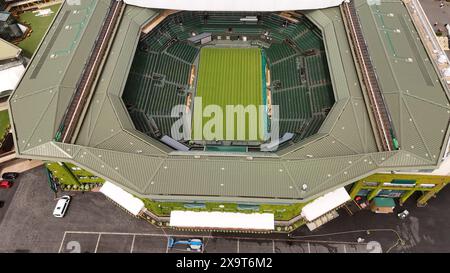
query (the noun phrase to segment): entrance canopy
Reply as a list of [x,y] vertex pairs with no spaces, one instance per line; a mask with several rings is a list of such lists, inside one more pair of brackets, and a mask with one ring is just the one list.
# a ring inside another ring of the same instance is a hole
[[182,211],[171,211],[170,226],[175,227],[193,228],[222,229],[234,229],[257,230],[274,230],[274,215],[269,213],[254,213],[250,214],[244,213],[218,212],[204,212]]
[[105,182],[103,186],[100,188],[100,192],[104,194],[113,201],[122,207],[135,216],[137,216],[144,207],[143,201],[137,198],[110,182]]
[[346,202],[351,199],[345,188],[339,188],[316,199],[312,202],[304,206],[302,210],[301,215],[309,221],[312,221],[330,211],[338,207]]
[[161,9],[180,10],[203,11],[268,11],[266,12],[279,11],[307,10],[327,8],[340,5],[344,0],[244,0],[246,1],[238,0],[193,0],[189,1],[183,0],[173,0],[169,1],[165,0],[125,0],[125,3],[142,7]]

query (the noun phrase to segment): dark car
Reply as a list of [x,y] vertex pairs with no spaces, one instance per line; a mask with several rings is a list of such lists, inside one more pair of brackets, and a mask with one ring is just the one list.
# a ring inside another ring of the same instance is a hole
[[19,173],[11,172],[7,173],[5,173],[2,175],[2,179],[8,180],[12,180],[16,179],[19,175]]
[[4,188],[7,189],[12,187],[13,183],[11,181],[3,180],[1,181],[0,182],[0,188]]
[[4,205],[4,201],[0,201],[0,207],[1,209]]

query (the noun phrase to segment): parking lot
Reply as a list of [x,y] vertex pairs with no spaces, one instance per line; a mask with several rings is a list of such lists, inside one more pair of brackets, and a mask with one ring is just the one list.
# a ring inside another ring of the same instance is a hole
[[[161,229],[144,221],[130,216],[99,193],[91,193],[71,192],[72,201],[64,218],[54,218],[52,213],[56,203],[55,196],[49,188],[43,167],[40,167],[23,173],[15,183],[14,187],[1,192],[0,198],[5,198],[5,207],[0,209],[0,252],[44,252],[48,253],[69,252],[120,252],[131,253],[148,252],[152,253],[185,252],[186,248],[181,246],[171,249],[167,248],[169,235],[178,238],[203,238],[204,252],[209,253],[274,253],[328,253],[377,252],[450,252],[450,237],[446,235],[450,227],[450,215],[445,213],[450,203],[450,188],[446,188],[424,208],[417,208],[414,203],[418,196],[412,196],[404,206],[396,208],[396,213],[406,208],[411,212],[407,219],[401,220],[394,214],[385,215],[375,214],[369,211],[363,211],[351,216],[341,209],[339,217],[313,232],[309,231],[306,227],[302,227],[289,236],[285,234],[254,234],[194,232],[180,231],[168,228]],[[364,239],[363,243],[357,243],[358,238]]]
[[[203,252],[208,253],[362,253],[375,252],[380,250],[368,247],[368,243],[317,241],[310,241],[290,239],[247,238],[242,236],[234,237],[197,236],[178,234],[173,236],[179,239],[185,239],[196,238],[201,239],[204,245]],[[150,252],[155,253],[170,253],[189,252],[188,248],[184,246],[177,246],[173,248],[169,248],[168,239],[170,235],[162,234],[128,233],[94,232],[72,231],[66,231],[62,239],[59,250],[60,253],[146,253]]]

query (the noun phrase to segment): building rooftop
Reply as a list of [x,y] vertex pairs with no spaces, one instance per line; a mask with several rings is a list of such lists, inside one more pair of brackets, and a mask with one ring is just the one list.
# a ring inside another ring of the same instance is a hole
[[399,150],[384,152],[378,151],[350,47],[339,7],[303,12],[306,16],[320,28],[323,34],[336,102],[318,132],[296,144],[274,153],[176,152],[154,139],[136,130],[121,98],[139,39],[142,25],[159,14],[157,10],[127,6],[84,118],[78,129],[74,144],[59,143],[53,140],[72,96],[108,7],[109,0],[95,1],[83,1],[78,7],[64,4],[44,40],[32,60],[19,86],[10,99],[11,115],[18,155],[22,157],[74,163],[120,186],[134,194],[156,200],[221,200],[241,202],[263,201],[269,203],[289,203],[308,200],[380,171],[434,168],[439,165],[448,141],[450,109],[447,93],[401,1],[381,1],[381,6],[371,7],[363,0],[355,1],[370,54],[378,76],[400,146]]

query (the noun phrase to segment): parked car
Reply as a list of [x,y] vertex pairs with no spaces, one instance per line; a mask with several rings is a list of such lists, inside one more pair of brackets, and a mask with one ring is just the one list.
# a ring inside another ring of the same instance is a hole
[[69,205],[71,198],[71,197],[67,195],[60,197],[53,212],[53,215],[58,218],[60,218],[64,217],[65,214]]
[[15,180],[17,177],[18,179],[19,173],[13,172],[8,172],[10,173],[5,173],[2,175],[2,179],[7,180]]
[[13,182],[7,180],[3,180],[1,181],[0,182],[0,188],[4,188],[7,189],[12,187],[13,186]]
[[179,239],[171,237],[169,237],[168,242],[168,246],[169,248],[173,248],[177,245],[186,245],[188,251],[199,252],[201,252],[203,247],[203,243],[202,240],[198,239]]

